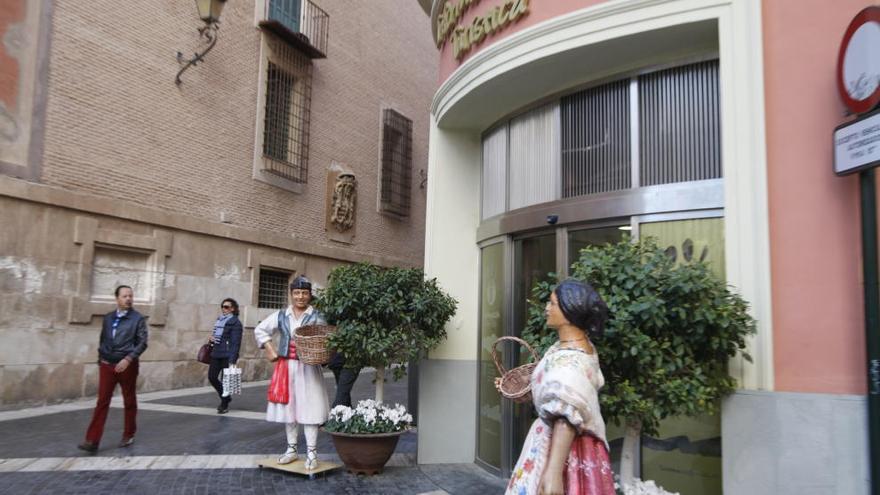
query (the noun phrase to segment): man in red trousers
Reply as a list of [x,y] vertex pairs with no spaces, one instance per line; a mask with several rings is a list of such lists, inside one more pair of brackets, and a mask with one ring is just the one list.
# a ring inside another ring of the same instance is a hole
[[98,351],[99,357],[99,381],[97,403],[84,442],[78,445],[80,449],[93,454],[98,450],[114,389],[119,383],[124,401],[124,432],[118,447],[127,447],[133,444],[136,427],[137,404],[136,399],[136,384],[139,367],[138,359],[147,347],[148,334],[145,316],[132,309],[133,291],[130,286],[120,285],[115,291],[117,308],[104,316]]

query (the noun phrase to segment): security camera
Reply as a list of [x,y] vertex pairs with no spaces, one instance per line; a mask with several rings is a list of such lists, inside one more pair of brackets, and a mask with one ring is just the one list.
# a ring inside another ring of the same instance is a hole
[[558,221],[559,218],[558,215],[548,215],[547,218],[547,223],[551,225],[555,225]]

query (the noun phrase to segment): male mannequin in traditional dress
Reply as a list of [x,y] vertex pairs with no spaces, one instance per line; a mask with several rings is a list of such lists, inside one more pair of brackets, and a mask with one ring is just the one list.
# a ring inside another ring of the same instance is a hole
[[[254,331],[258,346],[264,349],[267,359],[276,363],[269,389],[269,403],[267,409],[267,421],[285,423],[287,439],[287,449],[278,459],[278,464],[288,464],[298,459],[297,441],[300,423],[304,426],[307,448],[305,464],[306,469],[315,469],[317,465],[317,436],[319,426],[327,420],[329,409],[321,365],[305,365],[297,359],[294,338],[297,328],[307,325],[326,325],[326,319],[310,304],[312,299],[312,284],[306,277],[298,276],[289,285],[289,307],[273,313],[259,324]],[[277,332],[280,337],[277,351],[272,342],[272,337]],[[287,390],[279,389],[285,374],[288,380]]]

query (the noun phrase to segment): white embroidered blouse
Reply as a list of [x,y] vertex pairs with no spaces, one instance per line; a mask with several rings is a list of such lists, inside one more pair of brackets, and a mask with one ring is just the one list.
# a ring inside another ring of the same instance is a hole
[[581,350],[561,348],[558,342],[549,348],[532,374],[531,382],[534,405],[539,416],[549,423],[558,418],[564,418],[574,427],[579,435],[589,433],[606,443],[605,424],[599,405],[598,392],[604,384],[604,378],[601,371],[597,353],[589,354]]

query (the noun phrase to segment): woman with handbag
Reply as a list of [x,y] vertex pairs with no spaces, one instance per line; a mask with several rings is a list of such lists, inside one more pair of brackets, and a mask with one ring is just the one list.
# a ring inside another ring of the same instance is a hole
[[[560,283],[553,292],[545,310],[546,324],[557,331],[559,340],[548,349],[533,371],[531,377],[532,399],[539,418],[535,420],[529,432],[505,493],[511,495],[614,495],[615,491],[605,432],[605,425],[599,406],[598,391],[604,384],[597,351],[590,339],[602,334],[608,311],[606,304],[590,285],[573,279],[568,279]],[[496,387],[500,387],[500,379],[496,379]]]
[[221,314],[216,320],[212,333],[207,340],[211,347],[211,357],[208,374],[209,381],[220,397],[220,403],[217,408],[218,415],[228,412],[231,395],[224,397],[221,376],[221,371],[237,363],[243,330],[240,320],[238,319],[239,311],[238,303],[234,299],[226,298],[221,302]]
[[[307,325],[327,325],[324,316],[312,306],[311,282],[306,277],[298,276],[289,285],[289,307],[273,313],[259,324],[254,331],[258,346],[264,349],[268,360],[276,363],[268,391],[267,421],[285,423],[288,449],[278,458],[278,464],[288,464],[298,459],[297,442],[300,423],[304,426],[307,448],[305,468],[311,470],[317,468],[317,438],[319,426],[327,420],[329,409],[321,365],[306,365],[297,359],[294,337],[298,328]],[[275,332],[280,334],[279,345],[277,352],[271,341]]]

